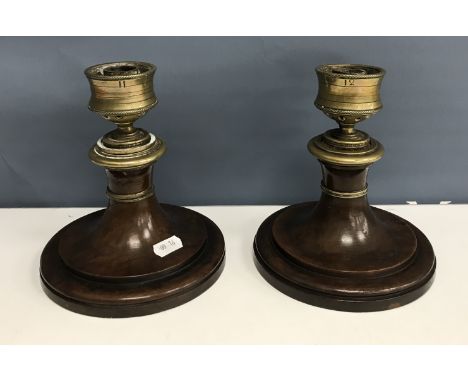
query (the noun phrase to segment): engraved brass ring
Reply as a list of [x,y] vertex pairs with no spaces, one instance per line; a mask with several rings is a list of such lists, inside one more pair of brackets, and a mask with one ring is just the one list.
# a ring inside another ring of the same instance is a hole
[[364,189],[350,192],[341,192],[329,189],[322,182],[321,186],[322,192],[323,192],[333,197],[344,199],[348,199],[359,198],[364,196],[367,195],[368,189],[367,184]]
[[154,195],[152,186],[140,192],[132,194],[118,194],[114,193],[108,189],[107,188],[106,194],[109,198],[118,202],[128,203],[140,201],[150,197]]

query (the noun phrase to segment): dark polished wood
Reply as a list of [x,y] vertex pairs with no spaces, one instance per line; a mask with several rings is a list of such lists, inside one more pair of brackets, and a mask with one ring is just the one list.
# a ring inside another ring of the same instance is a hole
[[[312,202],[293,205],[279,211],[267,218],[258,230],[254,244],[256,266],[265,279],[282,292],[296,299],[314,305],[331,309],[349,311],[372,311],[389,309],[404,305],[421,296],[431,285],[435,273],[436,261],[431,244],[422,232],[409,222],[391,213],[369,206],[366,195],[348,199],[331,196],[324,192],[319,202]],[[366,186],[367,167],[344,168],[322,163],[323,173],[323,184],[328,188],[345,192],[357,191]]]
[[[67,309],[84,314],[103,317],[128,317],[155,313],[185,303],[202,293],[214,283],[221,273],[224,263],[224,239],[218,227],[206,217],[189,209],[165,204],[159,204],[154,195],[137,201],[124,202],[111,198],[107,208],[85,216],[66,226],[53,237],[44,249],[41,259],[41,278],[44,290],[51,299]],[[136,194],[151,187],[151,166],[140,170],[122,171],[107,171],[109,192],[113,195]],[[179,236],[184,247],[164,257],[157,256],[153,250],[153,245],[174,235]]]

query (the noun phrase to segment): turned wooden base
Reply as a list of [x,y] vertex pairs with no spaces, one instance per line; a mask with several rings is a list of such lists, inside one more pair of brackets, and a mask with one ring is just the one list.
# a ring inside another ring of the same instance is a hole
[[[137,204],[125,203],[111,205],[108,209],[98,211],[83,217],[66,226],[51,239],[42,253],[40,270],[43,289],[52,300],[66,309],[86,315],[115,318],[146,315],[162,311],[185,303],[207,290],[219,277],[224,265],[224,239],[218,227],[206,217],[189,209],[171,205],[157,203],[153,197]],[[185,247],[162,258],[153,253],[151,245],[156,238],[166,238],[174,233],[181,238]]]
[[412,224],[393,214],[367,205],[367,198],[360,198],[352,201],[340,200],[323,194],[321,201],[292,205],[273,214],[264,221],[258,231],[254,242],[255,264],[262,276],[273,286],[290,297],[309,304],[334,310],[358,312],[387,310],[404,305],[422,296],[431,286],[435,274],[436,262],[432,247],[425,235]]

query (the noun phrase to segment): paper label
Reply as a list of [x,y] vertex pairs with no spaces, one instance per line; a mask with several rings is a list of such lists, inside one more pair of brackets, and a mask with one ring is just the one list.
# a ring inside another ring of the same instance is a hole
[[183,247],[182,240],[175,235],[171,237],[153,245],[153,250],[155,254],[161,257],[164,257],[177,250]]

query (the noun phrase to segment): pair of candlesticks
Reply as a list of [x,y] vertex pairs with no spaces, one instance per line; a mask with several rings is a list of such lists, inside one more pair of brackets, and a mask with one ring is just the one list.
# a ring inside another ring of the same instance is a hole
[[[130,317],[154,313],[180,305],[200,295],[218,279],[224,267],[225,251],[223,235],[217,226],[205,216],[183,207],[157,203],[152,184],[152,166],[165,152],[165,144],[161,139],[132,124],[158,103],[153,86],[155,66],[145,62],[117,62],[92,66],[85,71],[91,87],[90,109],[118,126],[100,139],[88,153],[92,162],[107,169],[109,207],[78,219],[62,229],[48,242],[41,256],[40,271],[43,289],[52,300],[70,310],[83,314],[105,317]],[[320,83],[315,105],[340,126],[310,140],[307,148],[320,162],[323,174],[321,200],[289,206],[269,216],[260,226],[254,240],[254,259],[257,269],[266,280],[280,291],[300,301],[325,308],[347,311],[375,311],[395,308],[415,300],[427,291],[434,278],[436,260],[430,243],[423,233],[409,222],[391,213],[369,206],[367,199],[367,174],[369,166],[384,156],[381,143],[354,127],[357,123],[370,117],[382,108],[379,91],[385,70],[373,66],[344,64],[340,65],[321,65],[315,69]]]

